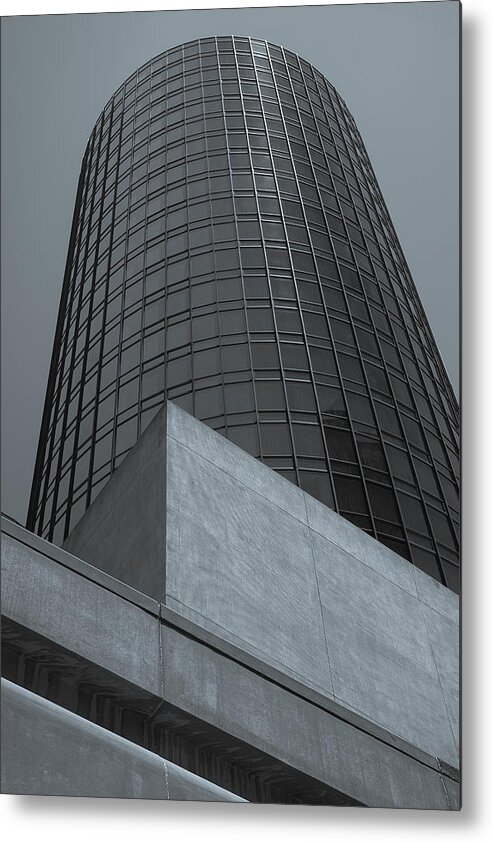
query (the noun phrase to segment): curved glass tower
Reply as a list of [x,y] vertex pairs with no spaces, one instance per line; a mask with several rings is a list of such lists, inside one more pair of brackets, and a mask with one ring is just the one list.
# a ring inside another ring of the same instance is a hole
[[62,542],[164,401],[168,397],[446,585],[458,589],[458,407],[356,125],[339,94],[313,66],[281,47],[242,37],[205,38],[171,49],[147,63],[123,84],[104,109],[90,137],[82,164],[27,526],[50,540]]

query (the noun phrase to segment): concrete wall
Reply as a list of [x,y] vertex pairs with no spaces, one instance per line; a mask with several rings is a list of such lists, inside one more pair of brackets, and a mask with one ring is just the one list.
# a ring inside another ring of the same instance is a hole
[[[458,687],[459,621],[456,595],[170,402],[154,420],[138,444],[141,462],[154,465],[153,474],[142,484],[133,456],[124,462],[64,545],[67,549],[133,584],[148,577],[134,572],[136,561],[156,572],[157,585],[146,592],[201,627],[238,646],[409,743],[457,767],[458,763]],[[155,555],[137,554],[135,536],[150,529],[162,533],[154,542]],[[142,515],[148,502],[154,520]],[[162,498],[162,483],[165,475],[166,503]]]
[[64,545],[66,549],[81,558],[89,560],[116,578],[129,584],[140,591],[162,601],[165,589],[166,481],[165,452],[167,412],[159,412],[149,426],[97,497],[95,502],[69,536]]

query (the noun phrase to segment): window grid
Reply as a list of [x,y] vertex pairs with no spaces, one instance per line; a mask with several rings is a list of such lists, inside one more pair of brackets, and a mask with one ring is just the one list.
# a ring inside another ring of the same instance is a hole
[[[425,514],[430,535],[433,536],[434,544],[434,550],[438,560],[439,558],[439,550],[437,546],[431,521],[427,516],[427,506],[420,489],[419,481],[416,473],[414,470],[415,489],[418,493]],[[369,318],[372,325],[376,342],[381,350],[381,346],[379,333],[376,329],[372,315],[372,311],[363,283],[362,286],[363,295],[369,310]],[[389,464],[387,456],[386,457],[391,484],[398,509],[401,510],[400,500]],[[387,373],[390,391],[393,399],[394,407],[399,408],[392,388],[392,384],[388,373],[383,354],[381,352],[381,357],[383,364],[383,368]],[[400,347],[394,332],[392,330],[392,321],[385,304],[385,299],[383,299],[383,306],[390,323],[397,352],[400,356]],[[374,396],[365,372],[366,381],[368,389],[368,396],[375,412]],[[370,249],[367,247],[368,256],[374,273],[376,275],[373,259]],[[402,439],[404,444],[407,445],[405,431],[401,423]],[[384,440],[380,435],[380,439],[383,447],[383,453],[387,453]],[[364,228],[361,224],[361,231],[366,245],[367,243]],[[442,582],[446,581],[445,576],[442,569],[440,568]],[[344,216],[341,209],[341,214],[343,218],[343,224],[347,227]],[[348,239],[349,245],[352,251],[352,245],[348,234]],[[362,360],[363,371],[366,371],[363,358]],[[414,404],[417,412],[417,417],[420,417],[416,404]],[[342,167],[342,161],[340,155],[340,150],[338,154]],[[400,510],[401,520],[405,520],[402,516],[402,512]],[[356,213],[359,219],[359,213],[357,208]],[[412,547],[409,547],[412,556]],[[413,465],[413,460],[411,459],[411,465]]]
[[191,42],[158,56],[130,77],[106,105],[89,140],[84,157],[69,256],[29,514],[32,527],[51,540],[63,541],[167,396],[374,535],[453,588],[457,588],[458,460],[458,416],[456,402],[359,132],[343,100],[318,71],[290,51],[253,39],[220,37]]
[[[54,423],[50,439],[48,455],[46,462],[47,467],[44,492],[41,499],[41,507],[39,517],[39,532],[45,537],[52,537],[51,523],[56,505],[56,489],[54,485],[52,493],[52,511],[47,524],[44,516],[46,507],[47,491],[50,480],[50,474],[54,463],[53,450],[56,427]],[[85,172],[85,181],[83,199],[81,206],[81,221],[74,256],[73,265],[77,268],[82,245],[82,235],[88,202],[91,163],[95,144],[96,130],[90,139],[83,165]],[[67,272],[67,277],[71,277],[70,291],[71,298],[65,321],[67,321],[73,309],[75,313],[75,319],[74,338],[77,331],[78,321],[80,313],[80,301],[82,290],[82,281],[80,281],[80,290],[79,299],[74,309],[75,292],[77,292],[74,274],[70,276]],[[69,377],[67,383],[67,399],[63,408],[61,439],[63,439],[63,431],[66,427],[66,422],[69,406],[69,399],[71,379],[73,372],[75,352],[75,337],[69,370]],[[55,477],[55,486],[60,473],[62,456],[61,448],[54,473]],[[60,398],[60,389],[54,396],[54,416],[56,419]],[[66,359],[63,347],[61,355],[61,361]],[[68,331],[65,335],[64,345],[68,337]],[[69,260],[71,256],[69,252]]]

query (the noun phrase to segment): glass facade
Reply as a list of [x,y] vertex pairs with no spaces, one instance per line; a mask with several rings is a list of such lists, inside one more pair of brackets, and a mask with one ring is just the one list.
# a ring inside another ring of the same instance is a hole
[[457,591],[459,507],[458,407],[353,117],[333,86],[312,65],[281,47],[241,36],[195,40],[159,55],[130,77],[107,104],[90,137],[82,164],[27,526],[50,540],[61,544],[167,397],[178,404],[437,579]]

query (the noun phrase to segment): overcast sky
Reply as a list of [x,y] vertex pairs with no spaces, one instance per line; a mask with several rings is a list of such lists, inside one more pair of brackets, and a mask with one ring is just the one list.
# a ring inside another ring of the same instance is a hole
[[211,35],[234,34],[265,38],[293,50],[316,66],[335,85],[355,117],[454,388],[458,391],[459,281],[459,211],[458,146],[459,4],[454,1],[282,8],[42,16],[4,18],[2,26],[2,511],[25,522],[79,169],[87,139],[102,108],[121,82],[150,57],[187,40]]

